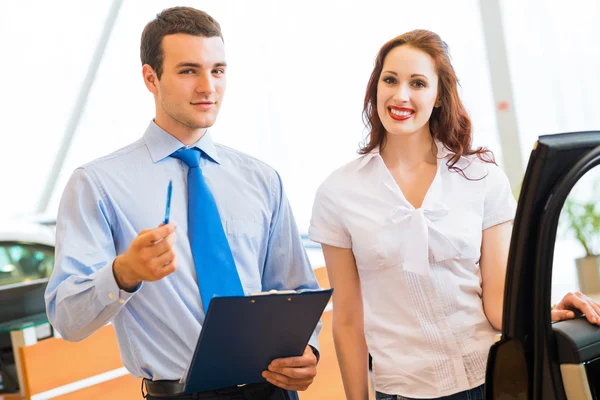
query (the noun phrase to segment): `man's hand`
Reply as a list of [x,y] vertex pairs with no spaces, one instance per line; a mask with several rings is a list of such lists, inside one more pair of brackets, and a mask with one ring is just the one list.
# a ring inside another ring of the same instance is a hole
[[562,299],[560,303],[553,308],[551,312],[551,318],[553,322],[575,318],[576,315],[583,313],[588,321],[593,324],[600,325],[600,305],[580,292],[573,293],[569,293]]
[[284,358],[273,360],[268,367],[268,371],[263,371],[263,377],[272,384],[287,390],[305,391],[312,383],[317,372],[316,367],[317,363],[317,359],[310,346],[307,346],[302,356]]
[[133,291],[143,281],[154,281],[159,280],[170,274],[176,270],[176,262],[173,246],[176,237],[174,232],[176,228],[176,224],[170,223],[154,229],[141,231],[138,235],[131,243],[127,250],[116,258],[113,264],[113,272],[117,283],[120,288],[127,291]]

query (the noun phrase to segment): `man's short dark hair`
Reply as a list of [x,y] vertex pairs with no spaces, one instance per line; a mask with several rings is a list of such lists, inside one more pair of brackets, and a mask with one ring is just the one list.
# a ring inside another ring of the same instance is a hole
[[205,12],[189,7],[172,7],[164,10],[156,16],[156,18],[148,23],[142,33],[140,53],[142,65],[147,64],[151,66],[160,80],[163,70],[164,52],[162,46],[162,41],[165,36],[180,33],[204,37],[219,37],[223,39],[219,23],[213,18]]

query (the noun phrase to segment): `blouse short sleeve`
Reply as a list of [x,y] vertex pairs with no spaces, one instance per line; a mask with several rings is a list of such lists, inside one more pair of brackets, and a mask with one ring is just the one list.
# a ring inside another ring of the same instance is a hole
[[484,178],[487,182],[486,186],[486,190],[484,203],[483,230],[498,224],[509,221],[514,219],[517,205],[516,201],[512,192],[508,178],[501,168],[494,164],[487,164],[488,168],[488,175]]
[[351,248],[352,244],[351,237],[344,224],[338,203],[335,197],[339,198],[340,194],[336,187],[335,176],[331,175],[326,181],[322,183],[317,192],[313,207],[311,220],[309,230],[309,238],[313,241],[324,244],[342,248]]

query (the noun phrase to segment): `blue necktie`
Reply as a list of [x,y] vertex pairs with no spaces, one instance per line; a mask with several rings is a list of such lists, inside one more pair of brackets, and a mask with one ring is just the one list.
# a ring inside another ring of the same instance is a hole
[[170,155],[181,160],[189,167],[188,174],[188,233],[202,301],[205,313],[208,309],[211,298],[219,296],[243,296],[244,293],[232,253],[223,228],[218,209],[213,196],[202,175],[202,171],[199,165],[201,153],[197,148],[181,149]]

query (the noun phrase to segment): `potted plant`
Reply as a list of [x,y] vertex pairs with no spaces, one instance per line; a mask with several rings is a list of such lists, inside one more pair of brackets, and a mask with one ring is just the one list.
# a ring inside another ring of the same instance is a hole
[[565,228],[572,233],[575,238],[581,245],[585,251],[585,256],[576,259],[576,265],[580,291],[586,294],[600,294],[600,205],[595,201],[580,202],[569,197],[566,201],[562,211]]

